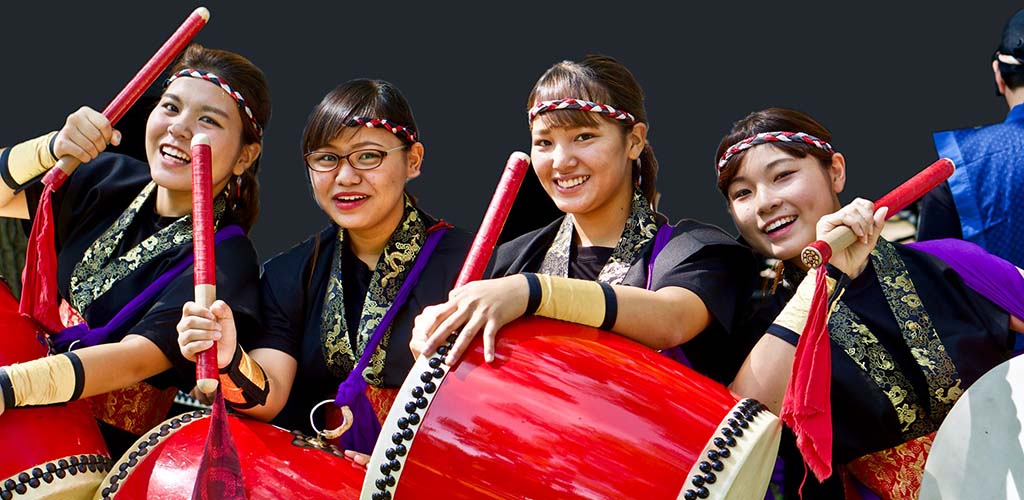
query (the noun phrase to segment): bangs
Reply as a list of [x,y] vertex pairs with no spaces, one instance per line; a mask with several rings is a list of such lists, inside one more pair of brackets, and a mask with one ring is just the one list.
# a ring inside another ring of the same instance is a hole
[[371,96],[361,99],[352,99],[345,96],[331,94],[314,111],[309,120],[303,142],[303,154],[324,146],[345,132],[354,128],[345,124],[357,117],[378,118],[381,113],[382,104]]
[[[611,96],[607,90],[596,83],[597,79],[589,70],[567,60],[551,68],[542,76],[530,98],[527,109],[531,108],[538,102],[571,98],[594,102],[617,107],[617,103],[611,102]],[[600,125],[601,114],[588,111],[566,109],[543,112],[535,118],[541,120],[544,125],[550,128],[573,127],[591,127]]]

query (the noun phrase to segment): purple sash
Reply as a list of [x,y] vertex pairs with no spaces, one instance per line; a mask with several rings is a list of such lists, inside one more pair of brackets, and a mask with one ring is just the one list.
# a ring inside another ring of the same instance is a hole
[[[54,349],[58,352],[68,351],[73,344],[77,343],[74,347],[86,347],[106,343],[115,331],[121,328],[130,319],[151,303],[155,296],[194,263],[194,252],[190,253],[173,267],[162,274],[120,310],[105,326],[93,328],[84,323],[69,327],[50,337]],[[245,236],[243,229],[235,224],[223,228],[216,233],[215,244],[231,238]]]
[[358,362],[339,386],[335,401],[336,406],[348,406],[353,412],[353,426],[340,437],[343,449],[368,454],[372,452],[381,428],[380,424],[371,404],[365,394],[367,384],[362,374],[392,321],[407,300],[429,259],[447,228],[441,228],[429,233],[423,247],[417,256],[414,264],[399,290],[392,304],[370,337]]

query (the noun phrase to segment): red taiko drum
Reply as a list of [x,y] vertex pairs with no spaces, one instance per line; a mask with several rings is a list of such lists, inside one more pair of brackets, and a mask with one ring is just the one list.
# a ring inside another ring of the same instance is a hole
[[420,358],[407,378],[386,421],[368,467],[361,499],[436,499],[621,499],[762,498],[778,452],[780,421],[755,400],[738,400],[727,388],[633,341],[595,328],[529,316],[505,326],[498,337],[495,363],[485,364],[479,339],[449,372],[437,356]]
[[[0,417],[0,443],[5,443],[0,456],[0,500],[47,498],[71,499],[90,498],[109,469],[110,459],[104,440],[86,402],[78,401],[67,404],[50,406],[7,409]],[[0,331],[3,335],[0,351],[0,367],[47,356],[47,349],[34,322],[21,316],[18,311],[18,304],[6,284],[0,281]]]
[[[251,500],[293,498],[306,500],[323,499],[357,499],[366,470],[343,456],[338,448],[313,446],[308,438],[251,418],[228,415],[228,424],[241,464],[247,496]],[[191,499],[195,482],[209,429],[209,412],[198,410],[168,420],[138,440],[126,454],[114,465],[96,493],[96,498],[154,500]]]

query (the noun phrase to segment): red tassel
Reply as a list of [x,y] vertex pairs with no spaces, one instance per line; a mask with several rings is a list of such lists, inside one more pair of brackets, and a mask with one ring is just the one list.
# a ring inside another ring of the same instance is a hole
[[222,393],[218,390],[214,401],[209,430],[204,450],[192,495],[192,500],[225,500],[246,499],[246,491],[240,461],[230,431]]
[[830,342],[827,328],[828,302],[827,273],[824,268],[818,268],[816,277],[814,293],[805,327],[798,342],[793,364],[792,377],[788,385],[780,417],[795,433],[798,447],[807,465],[821,482],[832,475],[832,426],[830,396],[831,372]]
[[57,260],[54,242],[54,225],[52,211],[52,194],[67,180],[67,175],[60,168],[53,168],[43,177],[44,188],[37,207],[36,216],[27,242],[26,263],[23,273],[23,287],[19,310],[22,315],[33,319],[50,333],[60,332],[64,328],[59,315],[59,297],[57,285]]

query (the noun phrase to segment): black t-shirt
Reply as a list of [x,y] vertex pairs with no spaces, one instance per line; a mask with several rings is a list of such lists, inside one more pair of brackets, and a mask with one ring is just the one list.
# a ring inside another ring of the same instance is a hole
[[570,250],[569,271],[569,277],[587,280],[596,280],[604,266],[610,258],[615,248],[595,246],[588,247],[573,245]]
[[[70,297],[71,274],[87,250],[117,219],[151,180],[148,165],[133,158],[104,152],[91,162],[81,165],[52,197],[58,268],[58,290],[62,297]],[[180,321],[182,304],[194,298],[193,270],[190,266],[157,294],[153,302],[110,338],[109,342],[117,342],[129,333],[143,336],[157,345],[173,365],[173,369],[150,378],[149,382],[160,389],[174,385],[186,391],[195,386],[195,365],[182,357],[177,342],[176,324]],[[220,242],[215,252],[218,297],[230,304],[240,332],[254,329],[259,308],[258,282],[259,266],[255,249],[246,237],[236,237]],[[162,274],[192,253],[192,247],[190,243],[173,246],[126,275],[79,313],[93,329],[106,325],[122,308]],[[155,192],[140,209],[110,259],[116,259],[145,239],[174,220],[159,216],[154,209]],[[26,188],[29,209],[33,219],[43,186],[38,180]],[[218,227],[224,227],[235,223],[228,211]]]
[[[713,320],[707,328],[681,347],[694,369],[724,384],[732,380],[756,339],[740,339],[734,333],[735,314],[751,295],[756,277],[756,262],[751,252],[717,227],[690,220],[682,220],[673,227],[671,238],[655,260],[651,282],[651,291],[671,286],[688,289],[696,294],[710,311]],[[561,217],[547,226],[521,236],[498,247],[491,277],[538,271],[562,221]],[[628,270],[622,285],[644,288],[647,282],[649,265],[654,243],[653,238]],[[603,249],[589,250],[577,248],[577,263],[570,262],[570,269],[579,277],[594,273],[593,269]],[[586,259],[578,263],[581,251]]]

